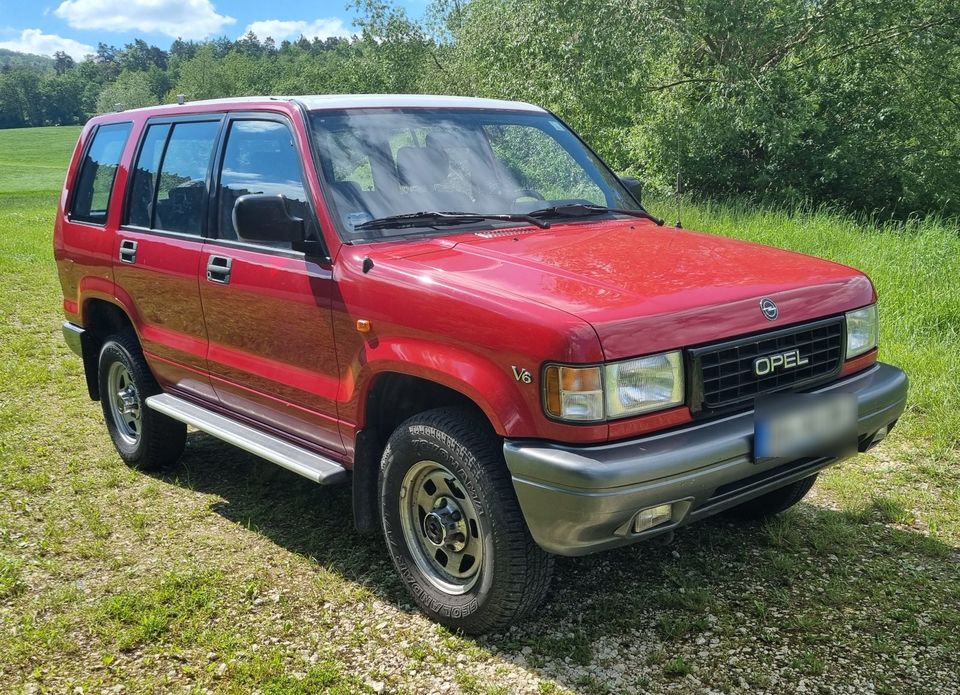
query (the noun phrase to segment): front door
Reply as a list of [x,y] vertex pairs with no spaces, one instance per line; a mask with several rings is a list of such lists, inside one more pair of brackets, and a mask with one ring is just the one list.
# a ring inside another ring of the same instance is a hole
[[211,380],[223,406],[256,422],[333,453],[343,452],[337,417],[338,372],[331,321],[332,267],[325,261],[306,256],[285,244],[252,243],[238,238],[233,221],[234,202],[242,195],[258,193],[285,196],[289,213],[304,219],[308,236],[319,237],[316,219],[304,184],[302,160],[289,122],[281,116],[233,115],[228,122],[214,198],[213,232],[204,247],[199,277],[209,345],[207,359]]
[[209,116],[204,119],[150,121],[146,127],[134,165],[121,225],[114,250],[114,274],[117,292],[133,307],[143,349],[154,373],[162,384],[200,398],[216,401],[216,397],[206,373],[207,340],[197,275],[200,265],[207,208],[209,172],[222,118]]

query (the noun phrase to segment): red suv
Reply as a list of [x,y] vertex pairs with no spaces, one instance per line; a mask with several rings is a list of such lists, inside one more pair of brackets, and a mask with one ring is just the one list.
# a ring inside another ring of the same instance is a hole
[[381,529],[398,572],[422,610],[444,624],[470,632],[502,629],[537,606],[547,588],[554,554],[579,555],[651,538],[724,510],[749,518],[777,513],[801,500],[823,467],[880,441],[904,411],[908,380],[899,369],[877,362],[877,299],[870,279],[852,268],[783,250],[667,227],[641,207],[636,180],[618,178],[555,114],[520,102],[429,96],[316,96],[208,101],[135,110],[94,117],[80,135],[57,212],[54,245],[64,297],[64,336],[83,362],[90,397],[101,401],[108,430],[123,460],[144,470],[176,462],[190,425],[322,484],[352,483],[356,527],[366,532]]

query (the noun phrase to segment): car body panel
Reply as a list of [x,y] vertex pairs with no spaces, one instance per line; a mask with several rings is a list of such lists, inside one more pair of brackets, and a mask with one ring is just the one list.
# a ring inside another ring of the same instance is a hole
[[160,234],[123,228],[116,236],[114,257],[119,259],[120,245],[124,240],[137,243],[135,262],[129,263],[116,261],[114,269],[115,290],[137,327],[142,347],[161,385],[178,389],[207,400],[216,399],[206,371],[207,333],[201,304],[197,275],[201,260],[202,238]]
[[[603,358],[594,330],[579,317],[517,297],[509,304],[483,287],[467,288],[449,276],[393,256],[389,249],[348,247],[334,265],[338,291],[333,302],[334,331],[341,360],[342,379],[340,399],[345,443],[349,444],[366,419],[364,396],[378,373],[398,372],[433,380],[467,395],[486,413],[497,433],[528,432],[531,437],[583,438],[599,442],[608,436],[607,424],[575,425],[552,422],[543,417],[540,405],[539,366],[544,360],[559,358],[576,361],[595,361]],[[514,376],[513,367],[531,372],[532,382],[525,383]],[[370,333],[358,333],[356,320],[370,321]],[[364,258],[372,260],[373,269],[363,273]]]
[[[511,235],[468,234],[450,238],[457,243],[413,252],[407,257],[469,285],[482,284],[505,296],[519,294],[586,319],[597,331],[607,360],[627,358],[790,325],[868,305],[876,299],[873,287],[865,275],[848,267],[801,254],[732,239],[660,226],[645,220],[604,220],[553,225],[549,230],[522,229]],[[769,296],[781,307],[777,321],[768,321],[759,309],[759,299]]]
[[104,227],[86,223],[70,222],[66,213],[70,200],[72,184],[95,124],[89,122],[82,130],[72,156],[59,200],[54,226],[53,242],[54,254],[63,295],[63,308],[66,319],[79,323],[83,321],[83,303],[92,298],[113,298],[113,266],[112,257],[115,240],[110,226]]
[[[337,411],[337,396],[339,389],[337,353],[333,338],[330,309],[333,284],[329,264],[238,245],[207,243],[199,271],[203,308],[209,339],[206,361],[220,401],[225,408],[285,431],[332,452],[342,452]],[[229,285],[212,282],[204,276],[211,254],[232,259]]]

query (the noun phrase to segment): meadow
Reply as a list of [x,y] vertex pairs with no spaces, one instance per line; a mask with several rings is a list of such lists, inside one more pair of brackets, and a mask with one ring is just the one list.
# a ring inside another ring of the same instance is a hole
[[[898,226],[869,223],[830,209],[777,209],[730,203],[685,203],[683,226],[790,248],[860,267],[872,276],[881,299],[881,358],[907,369],[912,381],[909,410],[884,445],[828,470],[802,505],[767,523],[743,525],[723,516],[681,531],[671,545],[642,545],[579,559],[560,559],[549,599],[534,618],[504,634],[475,639],[454,635],[419,616],[405,596],[379,539],[360,537],[351,526],[349,489],[324,489],[194,431],[179,467],[160,475],[126,469],[111,447],[98,405],[86,397],[80,361],[67,349],[60,334],[60,290],[51,253],[52,217],[78,127],[0,131],[0,692],[223,692],[227,693],[400,692],[743,692],[908,693],[960,691],[960,300],[960,231],[956,223],[933,219]],[[672,202],[650,201],[653,212],[675,218]]]

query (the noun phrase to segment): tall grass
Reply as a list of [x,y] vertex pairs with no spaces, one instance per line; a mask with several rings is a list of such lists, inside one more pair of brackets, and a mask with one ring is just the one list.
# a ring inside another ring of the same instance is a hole
[[[688,201],[680,207],[683,227],[726,236],[746,239],[829,259],[861,269],[871,277],[878,292],[881,321],[881,359],[904,368],[912,380],[907,414],[901,423],[900,435],[915,438],[936,449],[956,449],[960,441],[960,223],[934,218],[898,223],[876,223],[824,207],[815,208],[800,206],[794,208],[760,207],[747,204]],[[650,209],[672,221],[676,218],[675,201],[651,200]]]

